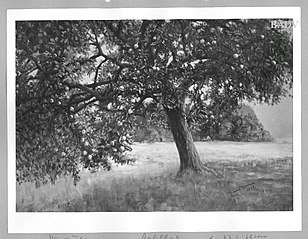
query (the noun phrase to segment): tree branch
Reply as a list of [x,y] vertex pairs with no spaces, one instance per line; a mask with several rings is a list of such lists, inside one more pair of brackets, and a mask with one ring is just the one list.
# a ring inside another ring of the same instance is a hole
[[76,88],[81,90],[93,96],[94,97],[96,97],[99,101],[103,98],[102,97],[97,91],[93,90],[86,86],[85,85],[77,84],[63,83],[66,85],[70,87],[71,88]]

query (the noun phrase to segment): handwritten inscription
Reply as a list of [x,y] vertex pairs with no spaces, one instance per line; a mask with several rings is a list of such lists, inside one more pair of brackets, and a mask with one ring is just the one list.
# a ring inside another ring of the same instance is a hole
[[87,239],[87,238],[80,235],[71,235],[65,236],[61,235],[63,236],[53,235],[49,235],[49,239]]
[[244,196],[242,195],[245,191],[246,192],[250,194],[257,194],[258,190],[259,190],[255,184],[254,182],[251,183],[239,186],[237,188],[233,190],[228,192],[228,193],[232,198],[233,200],[238,201],[241,196]]
[[142,235],[142,239],[180,239],[180,236],[177,234],[171,235],[173,234],[163,234],[165,233],[159,234],[149,234],[145,233]]
[[267,236],[266,235],[250,234],[224,234],[226,235],[218,236],[211,236],[207,238],[209,239],[258,239],[267,238]]
[[[260,239],[267,238],[267,236],[266,235],[252,234],[225,234],[221,235],[211,235],[203,237],[206,239]],[[153,233],[143,233],[141,239],[182,239],[182,237],[180,237],[180,234],[170,233],[161,233],[157,234]],[[53,234],[49,235],[49,239],[87,239],[87,238],[80,235],[51,235]],[[184,236],[183,239],[185,238]]]
[[[180,234],[159,233],[161,234],[151,234],[143,233],[141,239],[181,239],[179,235]],[[87,238],[80,235],[51,235],[53,234],[49,235],[49,239],[87,239]]]
[[244,191],[251,192],[257,190],[257,186],[256,188],[254,181],[253,183],[246,184],[241,186],[237,186],[239,187],[235,189],[235,190],[227,192],[232,196],[236,196],[240,191]]

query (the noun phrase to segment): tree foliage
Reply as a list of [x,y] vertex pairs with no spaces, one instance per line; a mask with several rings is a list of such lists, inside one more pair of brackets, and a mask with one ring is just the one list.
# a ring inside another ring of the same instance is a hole
[[292,38],[288,32],[270,29],[270,19],[225,19],[223,20],[125,20],[103,21],[25,21],[16,23],[16,130],[17,152],[17,180],[21,182],[26,180],[35,181],[39,184],[50,180],[54,181],[63,174],[72,174],[78,180],[79,166],[94,169],[102,167],[109,169],[110,158],[119,163],[126,163],[127,159],[123,155],[130,147],[131,130],[140,121],[135,117],[150,117],[155,124],[166,124],[168,117],[157,117],[175,109],[192,126],[203,120],[210,120],[214,124],[219,117],[226,115],[244,100],[248,101],[255,100],[261,103],[274,104],[287,94],[292,85]]

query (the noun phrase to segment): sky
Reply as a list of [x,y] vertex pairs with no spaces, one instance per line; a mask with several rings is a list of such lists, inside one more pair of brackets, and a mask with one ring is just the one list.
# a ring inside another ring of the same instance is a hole
[[260,121],[263,125],[265,129],[269,131],[273,137],[277,139],[284,138],[291,138],[293,133],[293,102],[292,98],[283,98],[279,104],[274,106],[260,105],[253,105],[255,112]]

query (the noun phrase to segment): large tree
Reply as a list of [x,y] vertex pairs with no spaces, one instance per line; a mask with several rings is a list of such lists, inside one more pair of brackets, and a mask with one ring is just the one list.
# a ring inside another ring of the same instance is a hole
[[78,180],[79,164],[89,169],[101,167],[109,168],[108,158],[114,159],[118,163],[127,163],[122,153],[130,149],[130,130],[138,121],[136,117],[146,116],[158,124],[167,122],[171,130],[179,153],[180,163],[180,171],[191,169],[202,172],[203,165],[196,149],[189,128],[201,120],[208,120],[215,124],[216,120],[228,114],[244,101],[256,100],[261,103],[274,104],[287,94],[292,85],[292,36],[290,32],[270,29],[270,19],[242,19],[224,20],[128,20],[106,21],[32,21],[16,22],[16,96],[17,178],[20,182],[27,180],[35,180],[39,182],[53,181],[62,174],[71,174]]

